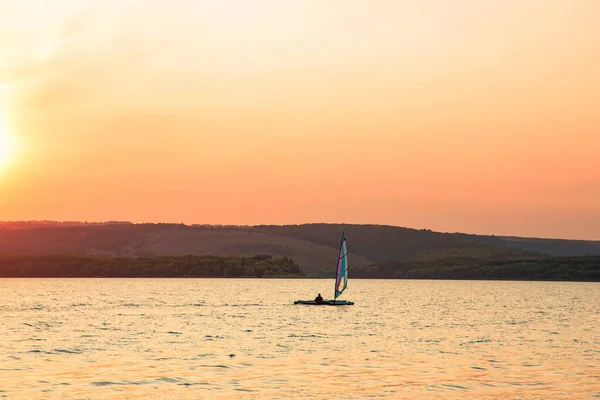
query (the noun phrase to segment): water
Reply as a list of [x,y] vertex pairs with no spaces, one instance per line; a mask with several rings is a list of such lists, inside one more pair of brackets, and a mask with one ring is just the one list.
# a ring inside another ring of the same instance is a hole
[[327,299],[333,290],[333,280],[169,279],[0,279],[0,397],[24,399],[245,398],[251,399],[274,398],[357,399],[374,398],[600,398],[600,284],[553,282],[430,281],[352,280],[343,298],[355,301],[354,307],[317,307],[292,305],[294,299],[312,299],[319,290]]

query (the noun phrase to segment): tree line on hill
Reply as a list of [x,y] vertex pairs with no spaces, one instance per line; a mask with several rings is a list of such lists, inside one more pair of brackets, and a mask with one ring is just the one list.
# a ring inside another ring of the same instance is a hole
[[419,262],[389,262],[376,265],[352,268],[349,272],[353,278],[420,279],[448,279],[467,280],[486,279],[490,280],[579,281],[600,281],[600,256],[585,256],[583,257],[507,260],[485,261],[481,260],[464,258]]
[[[0,277],[121,277],[125,278],[146,277],[196,277],[200,278],[213,277],[227,278],[244,277],[248,278],[275,277],[301,277],[306,275],[292,259],[287,257],[277,258],[267,255],[248,257],[185,256],[142,258],[110,258],[58,255],[60,256],[8,256],[0,257]],[[600,281],[600,256],[582,257],[510,260],[482,261],[477,259],[459,258],[443,260],[416,262],[397,261],[359,267],[350,267],[349,274],[352,279],[369,278],[400,279],[523,280],[576,281]],[[324,271],[310,276],[330,277],[333,271]]]
[[109,258],[74,256],[10,256],[0,257],[0,277],[119,277],[123,278],[146,277],[248,277],[283,277],[304,276],[303,271],[289,257],[275,258],[269,255],[259,255],[251,257],[231,257],[197,256],[187,256],[142,258]]

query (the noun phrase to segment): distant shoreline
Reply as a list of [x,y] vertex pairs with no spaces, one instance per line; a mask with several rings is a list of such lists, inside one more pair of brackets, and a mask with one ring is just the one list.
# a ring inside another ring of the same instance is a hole
[[600,281],[600,257],[600,241],[576,241],[549,239],[535,239],[436,232],[383,225],[334,224],[320,223],[293,225],[228,226],[168,224],[134,224],[124,221],[89,224],[47,221],[0,223],[0,276],[30,277],[226,277],[333,278],[341,232],[348,240],[350,279],[430,279],[564,281]]
[[[279,277],[275,276],[258,278],[254,277],[191,277],[187,276],[175,277],[153,276],[122,277],[98,276],[96,277],[82,276],[0,276],[0,279],[80,279],[150,279],[184,279],[188,280],[201,279],[246,280],[325,280],[330,281],[334,278],[311,276],[297,276]],[[450,278],[384,278],[380,277],[368,278],[349,278],[353,281],[366,280],[382,280],[405,281],[478,281],[501,282],[563,282],[586,283],[600,283],[600,280],[571,280],[549,279],[529,279],[477,278],[472,279]]]
[[[164,256],[147,258],[107,258],[63,255],[59,256],[0,256],[0,278],[175,278],[179,279],[194,278],[281,279],[334,279],[334,271],[322,270],[306,273],[289,257],[275,258],[269,255],[258,255],[251,257],[192,256],[194,255],[168,257]],[[459,258],[417,262],[391,261],[373,265],[349,267],[349,279],[460,280],[600,282],[600,255],[579,257],[550,258],[538,259],[486,260]]]
[[36,278],[258,278],[296,276],[305,276],[299,266],[289,257],[275,258],[269,255],[258,255],[251,257],[241,257],[195,256],[191,255],[171,257],[166,256],[146,258],[109,258],[61,255],[33,256],[18,255],[0,257],[0,278],[6,277],[23,278],[31,277]]

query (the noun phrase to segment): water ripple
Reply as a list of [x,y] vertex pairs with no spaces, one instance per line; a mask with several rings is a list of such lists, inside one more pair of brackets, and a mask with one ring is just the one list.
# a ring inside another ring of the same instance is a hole
[[240,398],[452,398],[600,398],[598,383],[600,332],[600,284],[554,282],[416,281],[352,280],[348,295],[355,307],[308,308],[291,305],[293,300],[318,292],[327,293],[331,280],[121,279],[30,279],[26,280],[1,280],[0,315],[0,354],[2,389],[0,395],[18,399],[53,398],[155,398],[159,392],[167,398],[193,399],[198,398]]

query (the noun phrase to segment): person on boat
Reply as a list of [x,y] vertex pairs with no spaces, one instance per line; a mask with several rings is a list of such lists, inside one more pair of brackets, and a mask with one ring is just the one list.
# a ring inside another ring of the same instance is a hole
[[318,303],[322,303],[323,301],[323,299],[320,293],[317,294],[319,295],[315,298],[315,302]]

